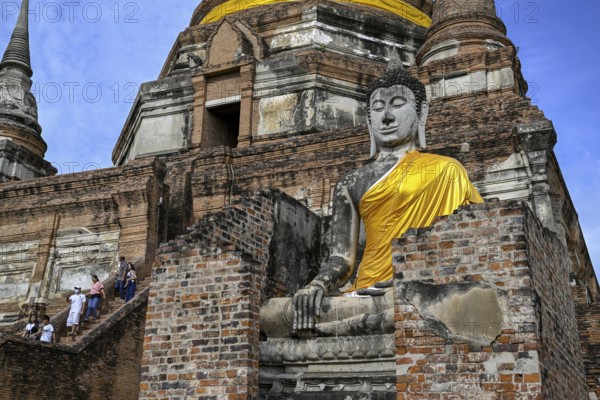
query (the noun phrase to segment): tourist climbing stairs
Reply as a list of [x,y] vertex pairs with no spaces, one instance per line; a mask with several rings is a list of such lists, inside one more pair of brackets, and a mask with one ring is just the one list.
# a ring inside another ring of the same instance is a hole
[[[91,315],[88,321],[84,321],[85,313],[82,317],[78,332],[78,333],[75,337],[71,337],[68,331],[65,334],[60,337],[60,343],[64,345],[68,345],[71,343],[76,343],[82,340],[86,335],[105,321],[114,313],[126,304],[124,300],[120,298],[116,292],[113,300],[113,291],[105,290],[107,293],[106,300],[102,300],[98,312],[98,317],[95,321]],[[137,296],[150,285],[151,281],[148,277],[145,279],[137,279],[136,295]]]

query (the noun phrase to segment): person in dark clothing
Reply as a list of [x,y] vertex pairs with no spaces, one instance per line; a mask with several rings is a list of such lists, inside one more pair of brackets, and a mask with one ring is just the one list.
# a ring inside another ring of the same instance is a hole
[[130,300],[135,296],[137,277],[133,264],[129,263],[128,266],[128,270],[126,276],[126,281],[125,285],[126,289],[126,295],[125,299],[127,303]]
[[126,282],[126,274],[128,270],[128,264],[126,261],[125,256],[121,255],[116,276],[115,290],[115,298],[118,292],[119,297],[124,300],[125,298],[126,291],[124,287]]

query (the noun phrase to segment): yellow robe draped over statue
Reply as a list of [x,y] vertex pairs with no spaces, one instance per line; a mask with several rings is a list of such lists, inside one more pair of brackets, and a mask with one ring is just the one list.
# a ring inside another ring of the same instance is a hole
[[350,291],[362,289],[392,278],[393,274],[391,247],[392,239],[401,237],[408,229],[430,226],[436,217],[452,214],[460,205],[485,202],[470,181],[464,167],[457,161],[452,158],[414,151],[409,153],[393,168],[367,191],[360,201],[359,211],[364,223],[366,234],[366,244],[363,257],[359,267],[356,280]]

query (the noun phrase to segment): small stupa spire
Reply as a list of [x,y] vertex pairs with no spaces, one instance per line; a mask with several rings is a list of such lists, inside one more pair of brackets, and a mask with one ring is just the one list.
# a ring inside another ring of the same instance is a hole
[[22,0],[21,7],[17,23],[14,30],[9,43],[0,64],[0,69],[3,69],[9,66],[15,67],[21,70],[29,77],[33,75],[30,58],[28,17],[29,11],[29,0]]

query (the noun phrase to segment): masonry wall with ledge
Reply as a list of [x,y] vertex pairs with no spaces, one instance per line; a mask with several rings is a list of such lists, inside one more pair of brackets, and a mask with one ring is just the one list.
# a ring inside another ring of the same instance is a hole
[[[580,330],[582,353],[586,371],[586,380],[591,392],[595,394],[596,398],[600,398],[600,303],[589,303],[585,304],[576,304],[577,318]],[[590,396],[591,400],[594,397]]]
[[516,399],[562,398],[583,399],[588,397],[574,303],[569,281],[570,261],[567,250],[553,232],[543,227],[530,210],[520,202],[502,201],[464,207],[452,215],[440,218],[429,228],[409,231],[403,238],[393,242],[393,254],[395,270],[396,308],[397,382],[398,399],[419,398],[451,398],[459,395],[463,398]]
[[205,399],[255,399],[258,395],[259,344],[260,330],[259,307],[269,297],[290,295],[309,277],[319,258],[320,220],[307,209],[286,195],[276,190],[266,190],[252,196],[244,197],[221,212],[206,216],[190,229],[189,233],[163,245],[154,267],[147,315],[141,383],[140,399],[195,396]]

